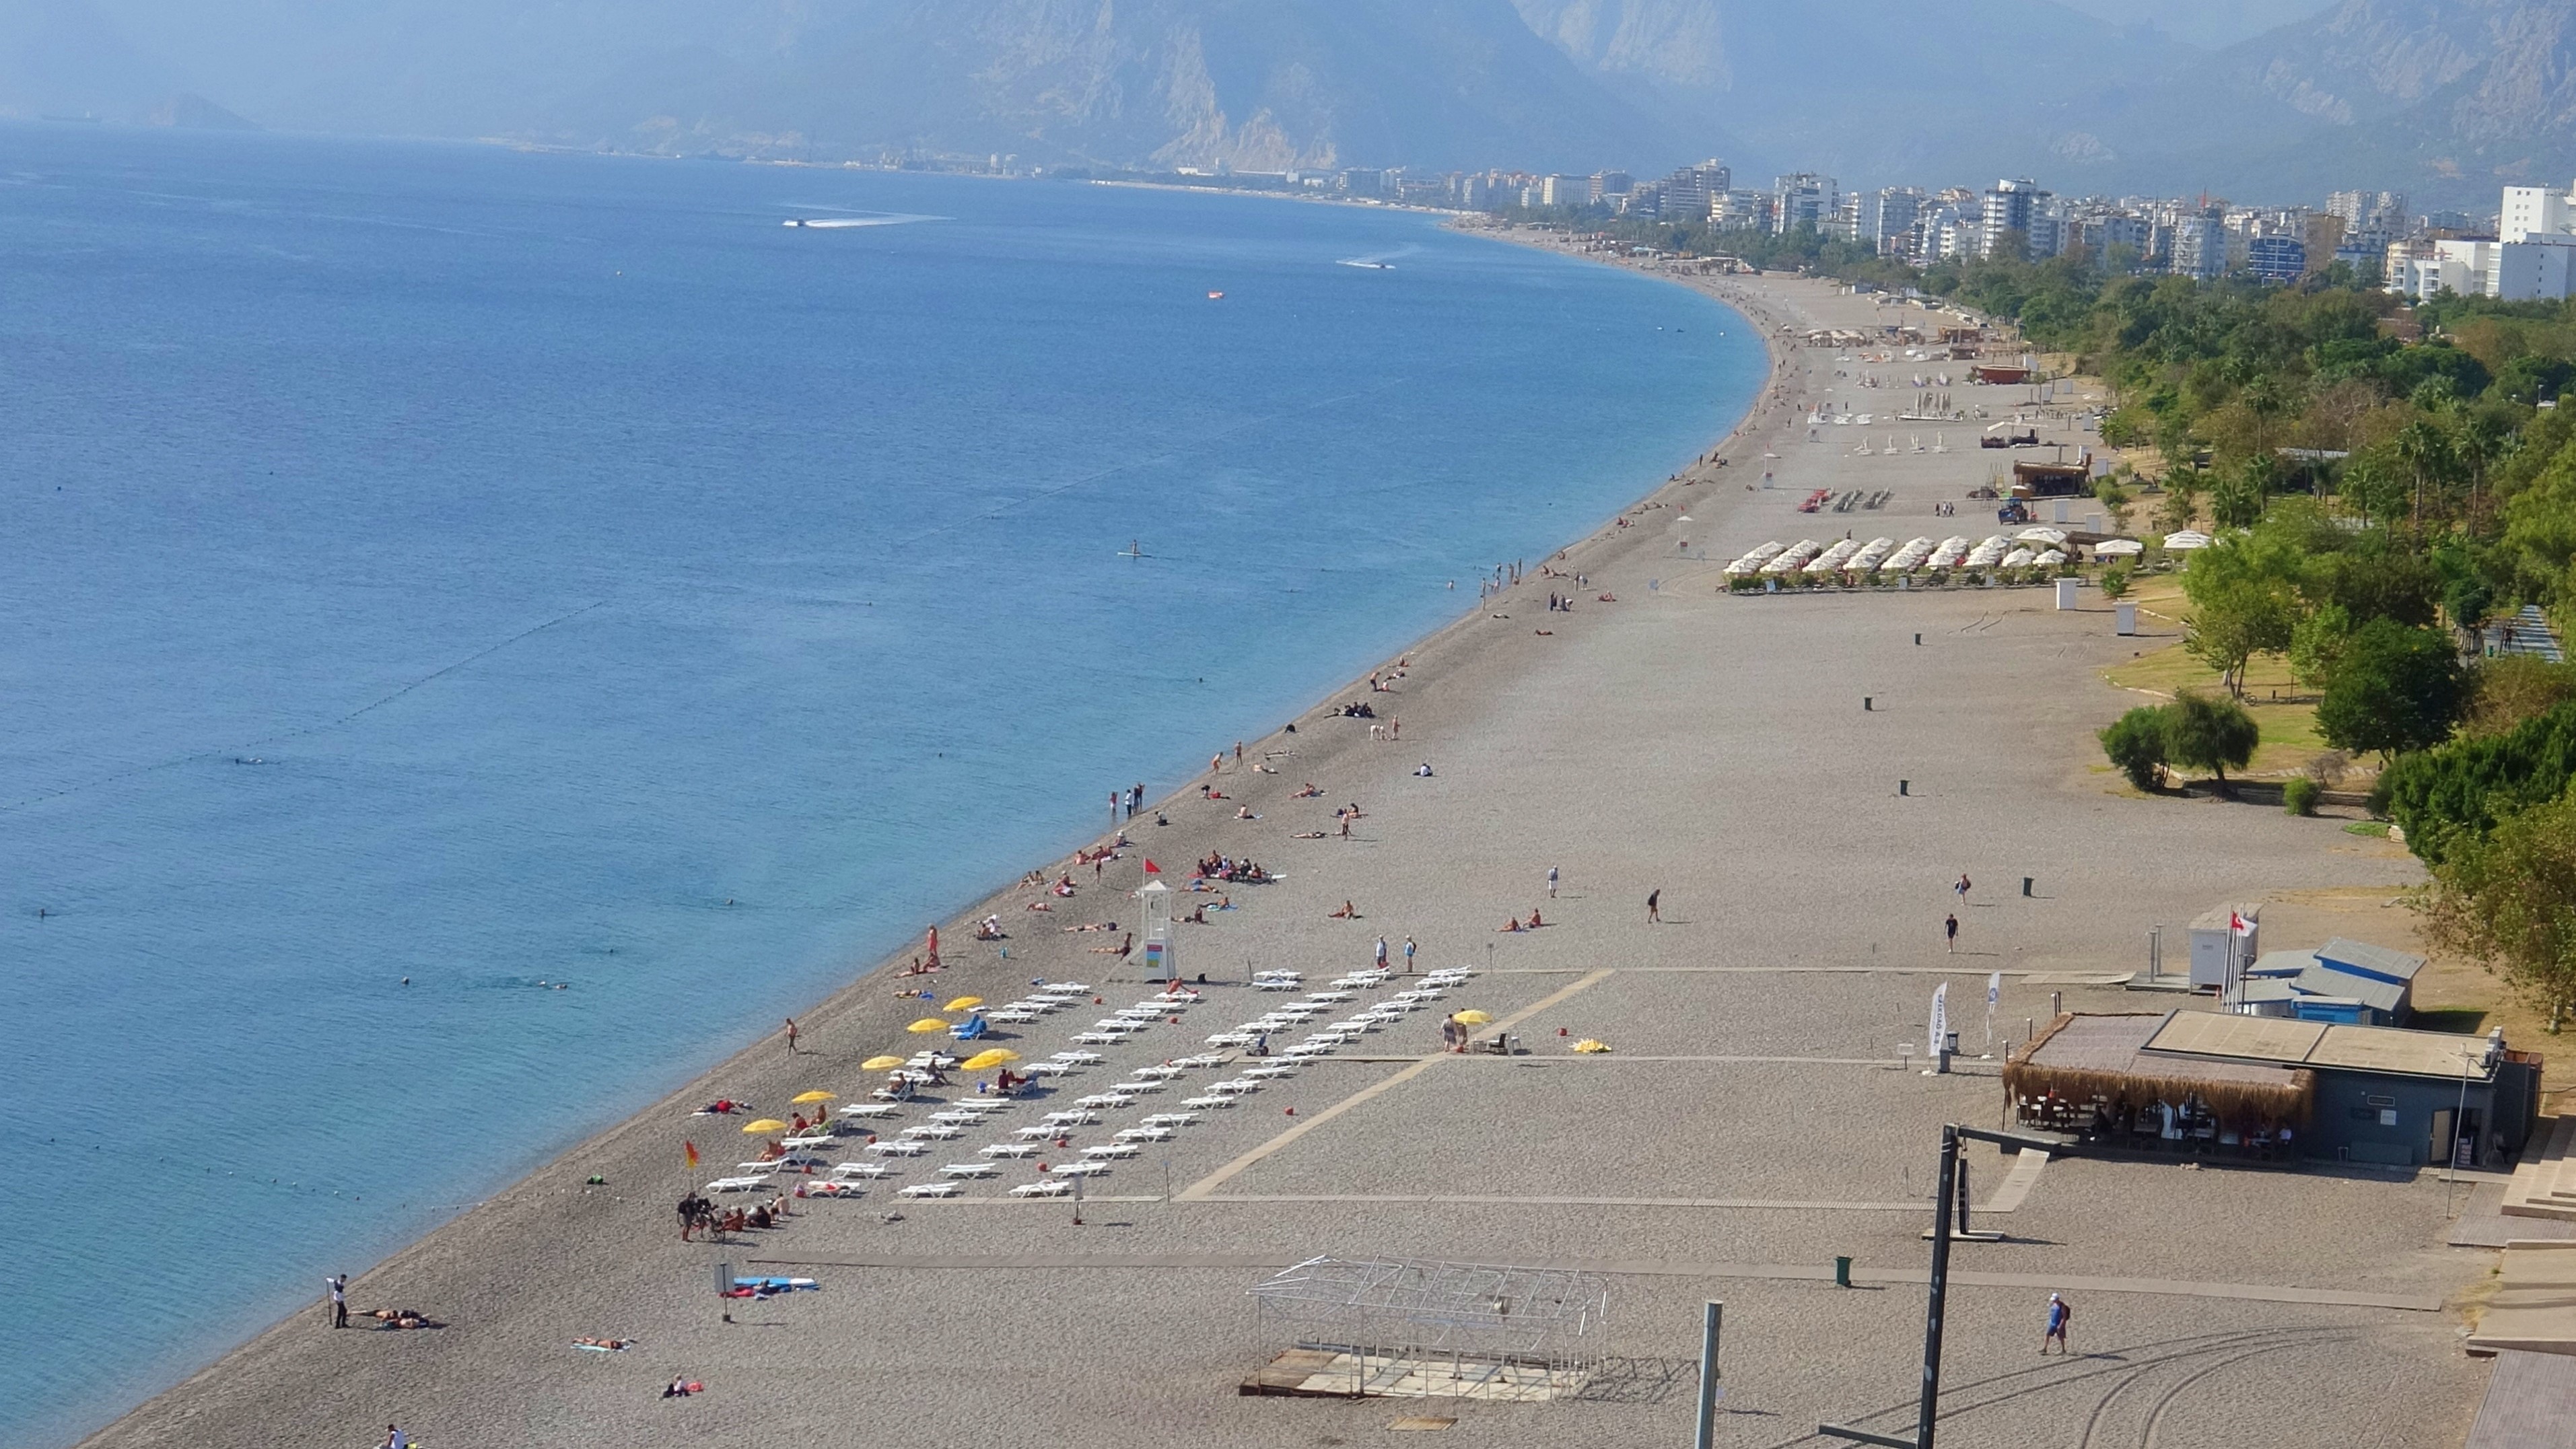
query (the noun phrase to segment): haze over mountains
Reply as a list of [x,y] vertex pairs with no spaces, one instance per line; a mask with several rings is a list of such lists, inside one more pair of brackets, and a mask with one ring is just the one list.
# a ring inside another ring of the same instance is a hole
[[1853,184],[1942,184],[2032,173],[2062,192],[2213,189],[2251,200],[2366,185],[2490,206],[2499,183],[2576,177],[2576,0],[2170,0],[2130,7],[2099,0],[1338,0],[233,0],[0,0],[0,113],[223,124],[236,115],[278,129],[496,138],[646,151],[827,159],[1012,154],[1026,164],[1489,167],[1653,170],[1714,154],[1749,176],[1816,168]]

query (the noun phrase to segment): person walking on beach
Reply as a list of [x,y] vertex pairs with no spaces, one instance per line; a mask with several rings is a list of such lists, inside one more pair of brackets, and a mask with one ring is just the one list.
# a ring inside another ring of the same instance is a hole
[[1649,924],[1660,923],[1660,888],[1649,893],[1646,903],[1647,919]]
[[2047,1304],[2043,1343],[2040,1353],[2045,1357],[2050,1342],[2055,1342],[2062,1357],[2069,1352],[2067,1340],[2068,1327],[2071,1320],[2071,1308],[2059,1294],[2052,1293]]
[[326,1278],[329,1302],[330,1326],[334,1329],[346,1328],[348,1324],[348,1313],[346,1297],[347,1274],[343,1273]]
[[1415,969],[1416,942],[1409,935],[1404,938],[1402,950],[1406,965],[1406,974],[1413,974]]
[[1374,947],[1373,964],[1375,969],[1382,972],[1388,968],[1389,958],[1389,947],[1385,938],[1381,936],[1376,939]]
[[1559,879],[1559,870],[1552,865],[1547,872],[1546,881],[1548,898],[1552,900],[1557,898]]
[[1953,887],[1954,893],[1961,905],[1965,905],[1971,886],[1970,878],[1963,872]]
[[799,1029],[793,1018],[785,1018],[785,1036],[787,1048],[791,1054],[796,1054],[798,1050]]
[[1953,913],[1946,918],[1945,925],[1945,936],[1948,951],[1954,954],[1959,925],[1957,916]]
[[410,1449],[410,1440],[408,1435],[393,1424],[388,1424],[385,1436],[376,1449]]

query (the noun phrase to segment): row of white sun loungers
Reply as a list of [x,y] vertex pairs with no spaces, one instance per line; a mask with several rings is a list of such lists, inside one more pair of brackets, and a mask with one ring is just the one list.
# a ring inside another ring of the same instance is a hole
[[[1053,1163],[1048,1177],[1008,1189],[1013,1198],[1068,1196],[1076,1178],[1106,1173],[1114,1162],[1137,1158],[1146,1146],[1174,1141],[1178,1129],[1201,1123],[1207,1111],[1228,1109],[1266,1084],[1295,1074],[1300,1066],[1436,1000],[1474,973],[1463,968],[1432,973],[1355,1016],[1324,1026],[1274,1060],[1256,1062],[1181,1102],[1181,1110],[1154,1112],[1115,1133],[1112,1141],[1082,1147],[1076,1159]],[[1004,1162],[1037,1158],[1047,1141],[1102,1122],[1102,1113],[1132,1107],[1139,1097],[1164,1090],[1190,1072],[1224,1066],[1226,1057],[1210,1052],[1137,1067],[1126,1080],[1015,1130],[1014,1139],[977,1149],[977,1160],[940,1166],[935,1179],[903,1186],[897,1196],[910,1199],[956,1198],[966,1181],[993,1179]],[[941,1106],[925,1120],[868,1146],[869,1158],[838,1163],[806,1191],[813,1196],[851,1197],[898,1171],[892,1161],[927,1156],[934,1142],[952,1141],[1016,1104],[1010,1100],[969,1098]],[[1063,1076],[1106,1064],[1103,1054],[1081,1046],[1121,1044],[1202,998],[1193,991],[1158,994],[1124,1008],[1074,1038],[1078,1046],[1026,1067],[1031,1076]],[[1210,1038],[1212,1044],[1237,1045],[1328,1013],[1389,982],[1392,973],[1374,968],[1346,975],[1236,1031]],[[771,1163],[744,1163],[738,1174],[709,1184],[714,1193],[775,1188],[771,1174],[781,1169],[822,1166],[821,1158],[790,1156]],[[999,1010],[1040,1014],[1077,1002],[1092,988],[1066,983]],[[845,1105],[838,1115],[870,1124],[902,1115],[891,1102]],[[1301,990],[1301,972],[1263,972],[1257,983],[1271,990]],[[956,1065],[946,1053],[925,1052],[909,1065],[923,1071]],[[799,1143],[817,1149],[834,1139],[818,1134]]]

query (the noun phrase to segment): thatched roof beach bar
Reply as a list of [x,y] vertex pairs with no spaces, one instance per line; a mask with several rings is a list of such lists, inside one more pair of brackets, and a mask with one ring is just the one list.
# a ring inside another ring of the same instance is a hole
[[2319,1158],[2404,1166],[2446,1162],[2457,1152],[2465,1164],[2490,1164],[2522,1149],[2537,1112],[2538,1057],[2505,1049],[2500,1033],[2485,1037],[2198,1011],[2062,1016],[2007,1060],[2003,1081],[2016,1118],[2024,1128],[2061,1133],[2102,1146],[2153,1152]]

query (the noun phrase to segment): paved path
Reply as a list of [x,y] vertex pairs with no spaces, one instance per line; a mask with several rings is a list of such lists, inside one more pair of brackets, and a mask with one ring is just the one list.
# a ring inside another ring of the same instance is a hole
[[[2439,1297],[2292,1286],[2123,1277],[2065,1276],[1952,1269],[1952,1285],[2066,1292],[2148,1294],[2315,1306],[2354,1307],[2433,1313],[2443,1308]],[[826,1259],[753,1259],[748,1265],[765,1268],[905,1270],[1265,1270],[1289,1267],[1297,1260],[1275,1254],[1031,1254],[1027,1255],[888,1255]],[[1833,1264],[1776,1264],[1568,1258],[1497,1266],[1629,1276],[1833,1282]],[[1928,1283],[1928,1269],[1854,1266],[1851,1276],[1856,1285],[1875,1286]]]

